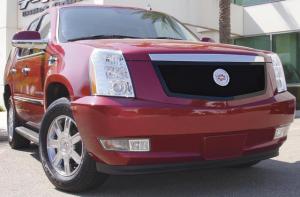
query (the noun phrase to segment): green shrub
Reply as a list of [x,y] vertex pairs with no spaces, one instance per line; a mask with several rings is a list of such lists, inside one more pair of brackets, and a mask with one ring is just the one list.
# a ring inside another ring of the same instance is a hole
[[5,110],[5,108],[4,107],[0,105],[0,112],[4,112]]

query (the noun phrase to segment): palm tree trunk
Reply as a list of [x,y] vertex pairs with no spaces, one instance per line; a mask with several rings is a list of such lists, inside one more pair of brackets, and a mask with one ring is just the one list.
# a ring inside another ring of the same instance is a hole
[[220,11],[219,18],[219,24],[220,42],[223,43],[231,43],[231,25],[230,12],[231,0],[219,0],[219,7]]

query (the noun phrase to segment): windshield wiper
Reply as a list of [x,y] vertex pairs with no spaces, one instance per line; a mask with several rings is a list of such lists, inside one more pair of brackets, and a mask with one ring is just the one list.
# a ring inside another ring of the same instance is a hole
[[122,35],[94,35],[92,36],[88,36],[76,38],[69,39],[66,41],[73,42],[71,41],[86,40],[101,39],[123,39],[127,38],[138,39],[143,39],[139,37],[130,36]]
[[183,39],[171,37],[151,37],[147,39],[163,39],[176,40],[183,40]]

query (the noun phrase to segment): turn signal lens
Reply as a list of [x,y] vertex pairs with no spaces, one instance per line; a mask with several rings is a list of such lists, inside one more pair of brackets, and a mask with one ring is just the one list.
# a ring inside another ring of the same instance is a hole
[[279,139],[287,136],[288,132],[290,126],[285,126],[283,127],[278,128],[275,130],[274,139]]
[[148,139],[99,139],[100,143],[105,150],[114,151],[133,152],[149,152],[150,150],[150,140]]
[[127,65],[124,57],[121,51],[95,49],[92,54],[90,58],[90,70],[91,90],[93,95],[110,96],[134,98],[135,96],[131,79]]

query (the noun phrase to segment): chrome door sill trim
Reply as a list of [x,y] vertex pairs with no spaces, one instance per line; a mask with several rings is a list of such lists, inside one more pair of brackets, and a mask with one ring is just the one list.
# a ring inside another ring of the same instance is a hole
[[17,56],[17,60],[21,60],[34,57],[36,56],[40,56],[45,54],[45,52],[43,51],[35,53],[29,55],[21,56]]
[[39,99],[28,98],[26,97],[14,96],[14,98],[13,96],[14,100],[22,101],[25,102],[38,105],[43,105],[44,103],[44,101]]

